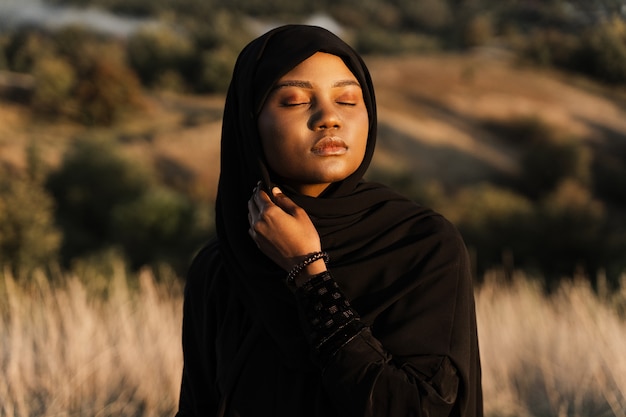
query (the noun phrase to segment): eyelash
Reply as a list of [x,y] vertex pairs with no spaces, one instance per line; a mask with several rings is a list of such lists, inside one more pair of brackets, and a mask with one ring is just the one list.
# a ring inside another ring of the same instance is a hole
[[[311,104],[309,103],[311,102],[300,102],[296,103],[283,103],[282,106],[285,107],[294,107]],[[356,106],[356,102],[337,101],[336,103],[341,105],[350,106]]]

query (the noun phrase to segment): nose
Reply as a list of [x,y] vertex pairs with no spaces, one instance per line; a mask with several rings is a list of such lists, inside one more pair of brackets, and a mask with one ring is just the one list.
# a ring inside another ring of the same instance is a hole
[[311,117],[310,122],[310,126],[313,130],[336,129],[341,128],[341,119],[337,111],[334,107],[332,103],[319,103],[316,107]]

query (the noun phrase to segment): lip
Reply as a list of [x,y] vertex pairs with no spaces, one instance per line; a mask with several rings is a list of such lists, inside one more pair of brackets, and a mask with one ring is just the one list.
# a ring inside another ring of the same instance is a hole
[[325,137],[317,141],[311,149],[312,153],[313,153],[319,156],[339,156],[344,154],[347,152],[348,148],[347,144],[344,141],[337,137]]

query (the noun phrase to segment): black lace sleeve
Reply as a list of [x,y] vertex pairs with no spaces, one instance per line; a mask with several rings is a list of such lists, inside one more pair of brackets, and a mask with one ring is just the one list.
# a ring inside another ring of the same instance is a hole
[[360,333],[365,327],[358,314],[352,307],[329,272],[326,271],[315,276],[300,287],[296,289],[295,294],[298,301],[298,307],[305,333],[313,349],[313,360],[322,366],[328,362],[338,350]]

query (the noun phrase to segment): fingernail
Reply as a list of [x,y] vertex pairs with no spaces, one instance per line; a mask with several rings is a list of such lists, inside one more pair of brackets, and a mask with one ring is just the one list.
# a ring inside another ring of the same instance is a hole
[[282,191],[277,187],[273,187],[272,191],[274,195],[281,194],[282,194]]

